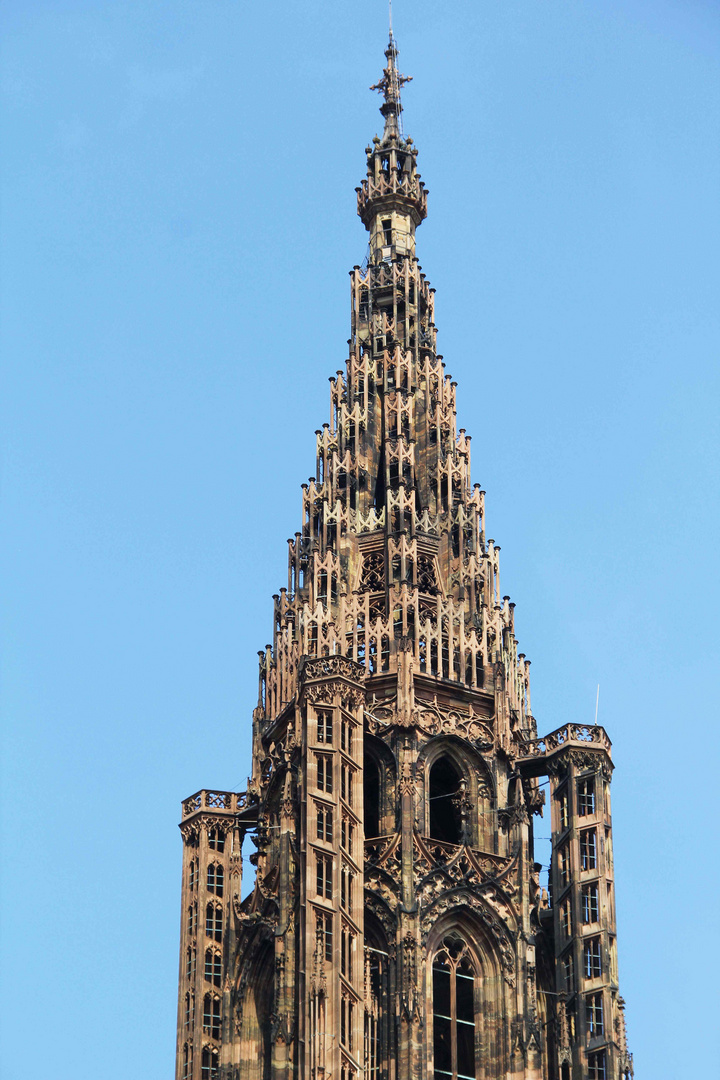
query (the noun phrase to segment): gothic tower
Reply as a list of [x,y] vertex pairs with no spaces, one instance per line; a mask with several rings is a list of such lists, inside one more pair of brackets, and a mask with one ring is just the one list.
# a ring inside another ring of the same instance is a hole
[[[632,1075],[617,974],[610,796],[611,744],[603,728],[571,723],[539,739],[529,703],[529,663],[516,644],[513,603],[499,592],[499,547],[486,535],[483,491],[470,481],[470,436],[456,428],[456,386],[436,350],[433,292],[416,258],[416,230],[428,212],[413,139],[403,135],[396,44],[391,32],[380,90],[385,131],[367,147],[367,176],[357,190],[358,213],[370,236],[367,263],[351,270],[351,335],[346,369],[332,378],[330,419],[317,434],[316,473],[302,489],[302,527],[289,542],[287,583],[274,598],[273,643],[260,653],[259,701],[253,715],[252,775],[245,793],[202,790],[182,804],[182,920],[176,1080],[499,1080],[625,1080]],[[541,889],[533,842],[533,816],[543,813],[547,791],[552,835],[550,895]],[[254,888],[241,900],[242,842],[248,833],[256,844]]]

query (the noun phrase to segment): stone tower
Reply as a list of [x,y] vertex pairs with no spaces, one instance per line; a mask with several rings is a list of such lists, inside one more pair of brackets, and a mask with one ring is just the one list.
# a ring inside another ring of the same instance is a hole
[[[367,147],[367,176],[357,190],[358,213],[370,237],[368,262],[351,270],[351,335],[346,369],[332,378],[330,420],[316,434],[316,473],[302,489],[302,529],[289,541],[287,585],[274,597],[273,644],[260,654],[259,701],[253,715],[252,775],[245,793],[202,790],[182,804],[183,866],[176,1080],[499,1080],[627,1080],[632,1072],[618,987],[610,804],[611,744],[603,729],[573,723],[539,739],[529,699],[529,663],[516,645],[513,604],[499,592],[499,547],[486,536],[483,491],[470,481],[470,436],[456,428],[456,386],[436,350],[433,292],[416,258],[416,229],[428,213],[413,140],[403,135],[396,44],[391,32],[380,90],[385,131]],[[552,837],[550,896],[541,888],[533,841],[533,817],[549,808]],[[242,842],[248,833],[256,844],[254,888],[241,900]]]

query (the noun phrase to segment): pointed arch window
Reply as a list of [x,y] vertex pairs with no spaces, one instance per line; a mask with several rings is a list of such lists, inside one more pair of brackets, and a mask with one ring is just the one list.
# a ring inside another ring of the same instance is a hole
[[203,1009],[203,1030],[215,1040],[219,1040],[221,1032],[221,1006],[220,999],[210,994],[206,994],[204,998]]
[[213,1048],[205,1047],[202,1052],[201,1067],[201,1076],[202,1080],[219,1080],[219,1051]]
[[429,813],[430,836],[434,839],[453,844],[461,843],[460,826],[453,797],[460,791],[461,779],[455,767],[447,757],[441,757],[430,768],[429,799]]
[[213,949],[207,949],[205,953],[205,960],[204,977],[206,982],[210,982],[219,987],[221,986],[222,970],[222,965],[221,954]]
[[210,863],[207,870],[207,891],[213,893],[220,897],[223,895],[224,879],[223,865]]
[[433,1036],[434,1080],[476,1080],[475,1031],[475,976],[474,967],[465,942],[460,938],[453,935],[444,940],[443,947],[435,956],[432,967],[433,1003]]

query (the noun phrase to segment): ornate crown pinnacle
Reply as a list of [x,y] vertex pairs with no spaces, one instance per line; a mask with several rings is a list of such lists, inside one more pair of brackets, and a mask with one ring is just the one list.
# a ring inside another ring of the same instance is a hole
[[397,44],[391,28],[388,46],[384,53],[387,59],[387,65],[384,69],[382,78],[369,89],[383,93],[384,101],[380,109],[385,119],[385,128],[383,138],[383,142],[399,138],[401,134],[400,116],[402,109],[400,90],[403,85],[412,80],[413,77],[398,73],[396,62],[398,51]]

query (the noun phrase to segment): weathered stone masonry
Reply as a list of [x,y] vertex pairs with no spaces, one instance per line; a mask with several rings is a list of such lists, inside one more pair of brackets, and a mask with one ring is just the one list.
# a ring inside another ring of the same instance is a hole
[[[358,213],[370,236],[368,261],[350,271],[351,335],[346,369],[331,380],[331,419],[316,434],[316,473],[302,489],[302,527],[289,542],[288,580],[274,600],[273,642],[260,655],[259,701],[253,715],[253,772],[245,793],[201,791],[182,803],[183,878],[176,1080],[487,1080],[512,1076],[526,1080],[626,1080],[632,1073],[618,988],[610,802],[611,744],[603,728],[571,724],[539,740],[530,706],[529,663],[516,645],[513,604],[499,590],[499,547],[486,536],[483,490],[470,480],[470,436],[456,426],[456,386],[436,350],[434,294],[416,258],[414,233],[427,214],[427,193],[417,169],[417,149],[402,132],[397,46],[391,34],[381,81],[384,132],[367,147],[367,176],[357,191]],[[540,889],[532,823],[544,806],[547,776],[552,837],[551,895]],[[257,847],[255,888],[241,901],[242,843],[248,833]]]

